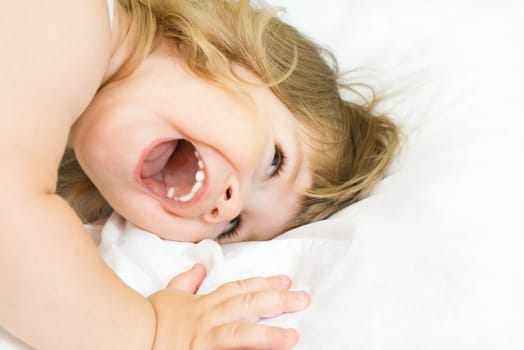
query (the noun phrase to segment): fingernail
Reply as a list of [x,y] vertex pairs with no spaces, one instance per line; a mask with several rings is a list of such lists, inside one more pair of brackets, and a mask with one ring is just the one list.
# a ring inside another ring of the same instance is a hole
[[298,334],[296,330],[294,329],[282,329],[282,336],[285,342],[289,345],[293,345],[297,343],[298,339]]
[[286,276],[280,276],[280,283],[282,287],[288,289],[291,285],[291,280]]
[[304,307],[309,304],[309,295],[305,292],[295,292],[295,294],[294,296],[298,306]]

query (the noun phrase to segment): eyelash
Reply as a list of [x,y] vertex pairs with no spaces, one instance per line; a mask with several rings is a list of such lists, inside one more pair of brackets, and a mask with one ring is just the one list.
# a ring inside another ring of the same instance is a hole
[[229,222],[228,225],[235,221],[236,221],[236,223],[229,231],[225,231],[220,234],[217,238],[218,241],[234,239],[235,238],[239,235],[240,230],[242,222],[241,218],[241,214]]
[[278,154],[280,161],[276,167],[275,171],[274,171],[268,176],[271,178],[278,176],[282,174],[286,164],[287,158],[281,147],[279,145],[275,145],[275,154],[271,165],[273,166],[273,162],[276,158]]
[[[283,173],[285,164],[287,159],[286,156],[279,145],[275,145],[275,154],[271,166],[276,166],[276,168],[270,175],[269,173],[269,178],[273,178],[279,176]],[[229,240],[236,238],[239,235],[242,223],[242,219],[241,214],[229,222],[228,225],[236,221],[235,225],[230,229],[221,233],[217,238],[218,241]],[[273,164],[273,163],[277,157],[277,155],[280,160],[278,164]]]

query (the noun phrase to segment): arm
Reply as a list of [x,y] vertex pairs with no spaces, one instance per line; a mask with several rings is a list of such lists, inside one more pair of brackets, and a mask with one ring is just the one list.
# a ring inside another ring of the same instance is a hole
[[[296,342],[296,333],[291,332],[291,338],[283,339],[281,330],[250,324],[260,318],[301,310],[306,304],[295,302],[294,293],[287,291],[290,283],[280,283],[278,278],[266,278],[229,284],[206,296],[195,296],[194,292],[206,274],[198,267],[177,279],[169,287],[146,299],[129,289],[105,264],[75,214],[63,200],[54,194],[57,168],[72,124],[88,104],[104,75],[110,53],[110,36],[104,0],[78,1],[63,0],[45,1],[19,0],[5,3],[0,15],[0,113],[2,124],[0,128],[0,159],[2,166],[0,177],[3,189],[0,201],[0,325],[30,345],[40,349],[150,349],[207,349],[219,346],[230,349],[265,345],[270,348],[288,348]],[[189,289],[183,281],[188,277],[193,280]]]
[[66,203],[54,194],[57,168],[66,142],[70,126],[89,102],[102,79],[110,52],[110,37],[104,1],[61,1],[43,2],[22,0],[4,4],[0,16],[1,49],[0,66],[2,81],[0,88],[0,112],[2,123],[0,134],[3,194],[0,200],[0,220],[2,227],[0,234],[0,321],[4,327],[31,345],[40,348],[79,348],[78,343],[87,348],[98,348],[101,343],[107,348],[149,348],[155,333],[155,316],[151,303],[126,287],[104,263],[83,229],[80,221]]

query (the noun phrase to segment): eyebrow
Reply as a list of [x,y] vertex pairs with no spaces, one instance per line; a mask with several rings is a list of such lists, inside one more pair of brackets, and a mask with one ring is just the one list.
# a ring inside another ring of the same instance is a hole
[[[295,137],[295,150],[294,154],[290,156],[288,164],[293,163],[293,168],[289,170],[289,178],[293,185],[293,190],[294,189],[298,180],[298,175],[303,168],[304,160],[303,144],[298,134],[298,130],[295,130],[293,134]],[[305,209],[304,205],[302,200],[300,200],[298,209],[290,218],[285,224],[282,233],[295,227],[294,222],[295,224],[296,219]],[[299,194],[293,191],[301,199],[305,198],[303,194]]]
[[289,171],[291,172],[291,177],[295,179],[294,183],[296,184],[297,178],[297,176],[301,169],[303,165],[304,161],[304,155],[303,148],[302,150],[303,145],[300,141],[300,138],[296,129],[294,133],[295,139],[294,137],[295,141],[294,143],[295,147],[295,152],[290,159],[294,165],[293,164],[293,168]]

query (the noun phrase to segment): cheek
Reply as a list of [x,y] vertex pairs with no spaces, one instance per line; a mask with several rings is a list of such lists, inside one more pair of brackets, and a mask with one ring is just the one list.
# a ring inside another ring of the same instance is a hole
[[80,163],[88,175],[95,175],[105,178],[109,178],[117,174],[121,176],[124,169],[127,173],[131,170],[128,168],[134,165],[136,156],[133,155],[138,151],[133,151],[133,141],[127,129],[109,118],[105,119],[99,118],[87,119],[80,120],[74,129],[73,147]]
[[111,174],[116,170],[114,160],[112,156],[104,142],[100,142],[95,138],[83,138],[82,141],[74,145],[75,153],[80,164],[88,176],[94,180],[95,175]]
[[255,239],[260,240],[269,240],[283,233],[284,229],[300,208],[300,197],[294,194],[290,194],[289,188],[281,188],[268,191],[253,199],[255,200],[259,209],[257,216],[257,221],[253,223]]
[[75,124],[72,129],[72,144],[78,159],[83,162],[100,160],[100,159],[104,154],[102,144],[104,143],[103,140],[107,138],[103,128],[102,129],[96,119],[95,119],[88,114],[82,116]]

